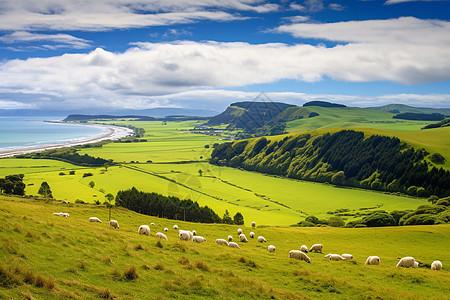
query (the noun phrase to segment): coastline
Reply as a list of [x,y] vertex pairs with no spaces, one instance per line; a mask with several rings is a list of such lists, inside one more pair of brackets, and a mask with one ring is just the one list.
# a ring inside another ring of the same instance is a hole
[[133,134],[133,130],[125,127],[116,126],[110,125],[88,124],[76,124],[60,122],[56,121],[54,122],[46,121],[46,123],[52,123],[72,125],[87,126],[99,127],[107,131],[101,134],[101,135],[89,137],[82,139],[78,140],[52,144],[22,148],[4,150],[0,150],[0,158],[12,157],[17,155],[43,151],[53,149],[76,146],[81,145],[87,144],[94,143],[106,140],[117,140],[129,136]]

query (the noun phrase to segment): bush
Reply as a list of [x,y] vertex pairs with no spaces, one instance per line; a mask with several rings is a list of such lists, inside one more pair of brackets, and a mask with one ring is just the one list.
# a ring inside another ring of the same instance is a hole
[[302,221],[296,224],[301,227],[313,227],[317,224],[315,224],[311,222],[306,221]]
[[428,202],[432,202],[430,203],[434,204],[440,199],[437,197],[438,196],[432,195],[428,198]]
[[76,198],[75,203],[80,204],[85,204],[85,202],[83,200],[77,199]]
[[396,224],[398,224],[401,217],[402,217],[408,213],[412,212],[410,210],[408,211],[404,211],[394,210],[396,211],[392,211],[390,214],[394,220]]
[[429,158],[433,163],[438,164],[443,164],[445,162],[445,158],[439,153],[433,153],[433,154],[429,156]]
[[340,171],[338,172],[332,176],[331,181],[334,184],[339,186],[344,184],[345,178],[345,173],[342,171]]
[[345,224],[344,220],[341,217],[337,216],[333,216],[328,219],[328,225],[334,227],[343,227]]
[[60,172],[59,175],[61,176],[66,175],[64,172]]
[[392,226],[397,225],[397,223],[391,215],[387,213],[383,212],[378,212],[370,215],[364,218],[362,223],[366,225],[368,227],[373,227]]
[[421,215],[416,215],[412,216],[404,221],[403,224],[403,225],[407,226],[408,225],[431,225],[435,224],[436,216],[429,214],[419,214]]
[[319,219],[317,217],[313,216],[307,216],[309,217],[305,218],[305,221],[308,222],[315,224],[318,224],[319,223]]
[[450,197],[446,197],[446,198],[439,199],[436,203],[436,205],[438,205],[449,206],[450,204]]
[[69,175],[75,175],[75,170],[74,172],[73,170],[69,172]]
[[83,175],[83,179],[85,177],[93,176],[93,174],[89,172],[88,173],[84,173]]

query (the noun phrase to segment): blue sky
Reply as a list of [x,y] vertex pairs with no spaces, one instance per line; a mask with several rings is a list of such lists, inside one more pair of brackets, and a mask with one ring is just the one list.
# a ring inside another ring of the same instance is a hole
[[369,107],[393,103],[432,107],[450,107],[450,1],[366,0],[355,1],[287,0],[274,1],[254,0],[118,0],[114,1],[100,0],[0,0],[0,109],[31,108],[74,111],[85,109],[96,111],[114,108],[142,109],[157,107],[180,107],[222,110],[232,102],[254,99],[260,92],[265,92],[272,100],[300,105],[310,100],[322,100],[342,103],[353,106]]

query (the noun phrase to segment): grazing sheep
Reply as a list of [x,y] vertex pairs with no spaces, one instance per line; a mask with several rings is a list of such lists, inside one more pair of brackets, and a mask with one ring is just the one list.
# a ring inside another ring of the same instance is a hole
[[192,240],[193,242],[202,243],[207,240],[205,239],[207,238],[205,238],[201,236],[194,236]]
[[164,231],[167,232],[168,230],[168,228],[164,228]]
[[51,214],[57,216],[61,216],[64,214],[62,212],[58,213],[54,212],[56,213]]
[[442,263],[439,261],[434,261],[431,265],[431,269],[434,270],[441,270],[442,268]]
[[313,252],[318,252],[322,253],[323,246],[321,245],[323,244],[314,244],[314,246],[313,244],[309,250],[309,252],[315,251]]
[[414,268],[418,268],[419,267],[419,263],[416,261],[415,260],[413,267]]
[[249,234],[250,238],[254,238],[255,234],[254,232],[250,232]]
[[155,236],[156,238],[165,239],[167,241],[168,241],[167,236],[164,234],[160,232],[157,232]]
[[230,242],[234,239],[233,238],[230,234],[228,237],[228,242]]
[[353,259],[353,256],[350,254],[342,254],[341,256],[347,260]]
[[238,235],[242,234],[242,232],[243,232],[241,228],[240,227],[237,231]]
[[308,253],[308,249],[306,245],[302,245],[300,249],[302,252],[307,253]]
[[150,232],[150,227],[147,225],[141,225],[138,230],[138,232],[140,235],[145,234],[143,235],[149,236]]
[[326,256],[330,256],[328,257],[331,261],[332,260],[336,261],[345,260],[345,258],[338,254],[329,254]]
[[155,223],[152,222],[150,225],[153,226],[155,226]]
[[380,258],[377,256],[369,256],[366,261],[365,264],[366,265],[379,265],[380,263]]
[[119,224],[117,220],[110,220],[109,222],[109,226],[115,228],[115,229],[119,229]]
[[275,252],[275,246],[271,245],[268,246],[268,251],[271,252]]
[[195,237],[197,235],[196,230],[193,230],[192,232]]
[[230,244],[224,239],[216,239],[216,244],[223,245],[224,245],[228,246]]
[[267,242],[267,240],[262,236],[258,236],[258,240],[257,238],[258,242],[263,243],[263,242]]
[[95,217],[90,217],[89,220],[89,222],[95,222],[102,223],[102,222],[99,218]]
[[329,258],[332,256],[330,255],[334,255],[330,253],[326,255],[325,254],[324,258]]
[[239,245],[238,244],[234,242],[231,242],[227,245],[230,247],[240,249]]
[[247,238],[246,238],[245,234],[241,233],[239,236],[240,242],[248,242]]
[[173,229],[178,230],[178,226],[176,224],[175,226],[174,224]]
[[[415,262],[416,262],[414,258],[412,257],[404,257],[400,259],[400,260],[396,266],[397,267],[404,267],[406,268],[415,267]],[[417,265],[418,267],[418,264]]]
[[307,261],[305,262],[310,263],[310,259],[304,252],[297,250],[291,250],[289,253],[289,257],[292,258]]
[[67,213],[64,213],[63,212],[62,217],[68,217],[71,216]]
[[193,235],[191,231],[181,230],[179,230],[179,236],[180,240],[187,241],[192,241]]
[[255,221],[251,222],[251,227],[254,228],[256,227],[256,223],[254,222]]

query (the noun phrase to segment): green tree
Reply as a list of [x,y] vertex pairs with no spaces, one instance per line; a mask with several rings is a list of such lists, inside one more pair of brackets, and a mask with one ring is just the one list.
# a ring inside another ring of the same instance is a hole
[[226,210],[224,215],[222,219],[223,223],[228,224],[233,224],[233,221],[229,214],[228,210]]
[[90,181],[89,184],[89,185],[92,189],[93,187],[94,189],[95,183],[94,181]]
[[109,220],[111,220],[111,210],[112,206],[111,202],[114,200],[114,196],[110,193],[109,192],[106,196],[105,194],[105,198],[108,200],[108,204],[107,206],[109,209]]
[[239,225],[244,225],[244,218],[240,212],[237,212],[234,216],[233,218],[234,222],[234,224]]
[[46,181],[42,182],[40,187],[37,193],[45,198],[53,198],[51,189],[50,188],[50,187]]
[[344,184],[345,178],[345,173],[342,171],[340,171],[333,175],[331,179],[332,183],[339,186]]
[[200,168],[198,171],[199,176],[201,177],[203,173],[203,172]]
[[328,219],[328,225],[334,227],[343,227],[345,224],[344,220],[341,217],[337,216],[333,216]]

